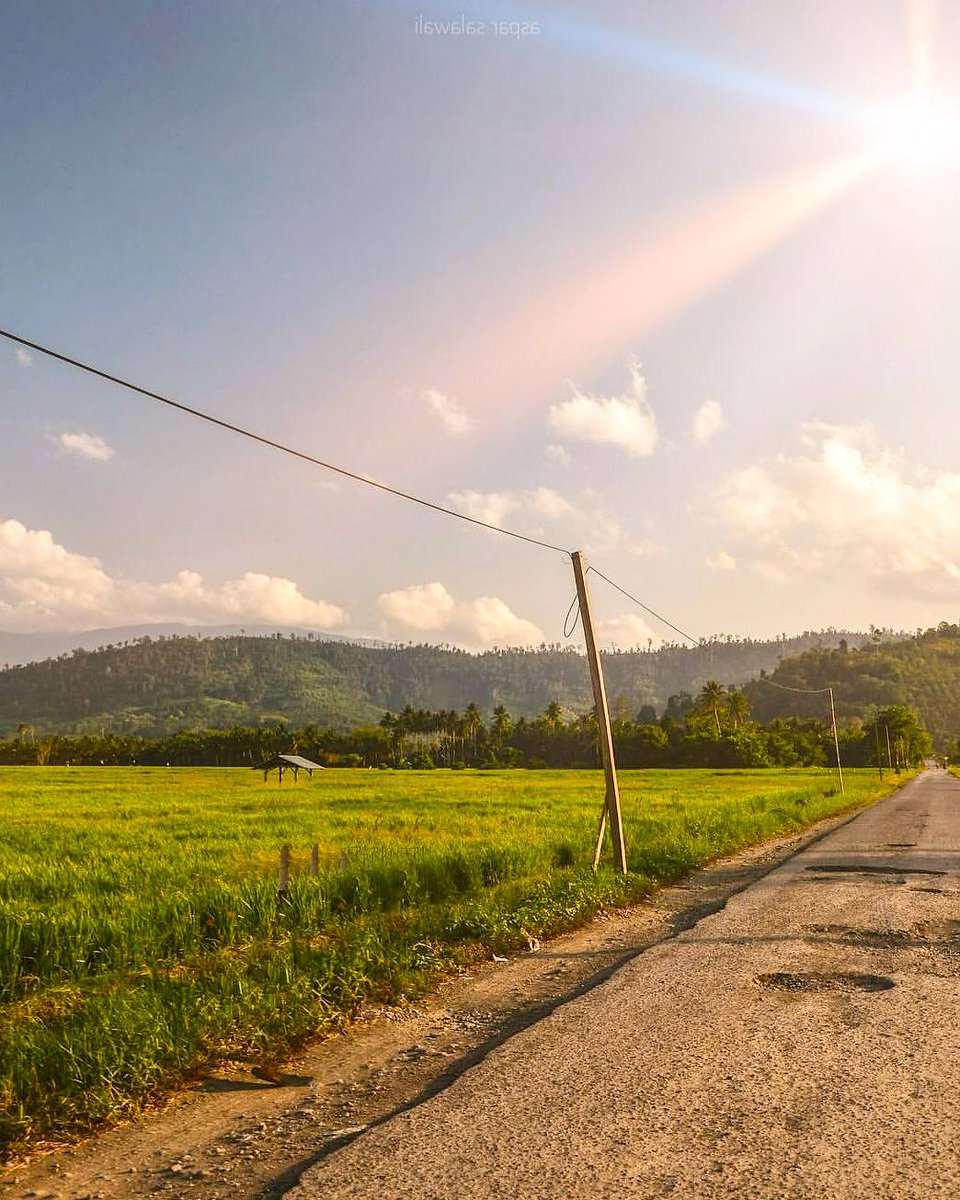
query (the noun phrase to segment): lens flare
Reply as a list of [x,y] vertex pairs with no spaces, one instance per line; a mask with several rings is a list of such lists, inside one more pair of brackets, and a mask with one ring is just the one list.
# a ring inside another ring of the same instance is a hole
[[880,162],[888,166],[915,171],[941,171],[960,165],[960,109],[951,101],[920,92],[885,106],[868,120],[869,130],[875,154]]

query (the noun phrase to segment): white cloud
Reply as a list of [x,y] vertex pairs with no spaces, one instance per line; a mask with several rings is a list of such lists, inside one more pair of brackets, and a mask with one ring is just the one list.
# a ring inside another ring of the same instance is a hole
[[432,582],[381,594],[375,603],[384,621],[384,631],[387,636],[406,636],[411,633],[435,635],[470,649],[484,649],[496,646],[521,646],[538,645],[544,641],[543,633],[536,625],[515,614],[502,599],[487,596],[467,601],[457,601],[441,582]]
[[737,563],[735,558],[726,551],[721,549],[714,554],[706,556],[704,560],[707,567],[711,570],[718,572],[731,572],[736,570]]
[[554,490],[544,487],[538,487],[527,494],[527,502],[532,512],[545,518],[552,519],[558,519],[577,516],[577,509],[573,504]]
[[553,489],[539,487],[534,489],[512,492],[508,491],[484,493],[470,490],[449,493],[447,498],[451,505],[466,515],[501,527],[510,513],[523,513],[527,518],[534,517],[556,520],[578,516],[578,510],[573,504]]
[[646,402],[646,386],[639,362],[630,364],[631,386],[629,392],[623,396],[606,398],[587,395],[578,392],[569,400],[551,407],[549,411],[549,422],[552,429],[566,439],[616,446],[625,451],[632,457],[646,457],[652,453],[658,438],[655,417]]
[[382,616],[392,625],[398,625],[406,629],[421,632],[436,632],[445,628],[456,608],[453,598],[441,582],[428,583],[381,594],[377,600],[377,606]]
[[438,389],[432,388],[424,391],[421,395],[423,402],[427,405],[437,418],[439,423],[446,432],[456,436],[461,436],[467,433],[473,426],[473,420],[456,400]]
[[691,428],[691,436],[696,442],[704,444],[726,425],[721,406],[716,400],[707,400],[699,408],[694,416]]
[[114,450],[101,437],[83,432],[74,433],[64,432],[56,439],[58,444],[65,452],[95,461],[106,461],[114,456]]
[[523,493],[497,492],[483,493],[471,490],[450,492],[447,497],[449,503],[458,511],[472,518],[495,526],[502,527],[507,516],[524,505]]
[[555,539],[562,545],[578,546],[591,554],[610,553],[648,554],[657,549],[649,536],[639,538],[607,510],[599,493],[587,488],[573,501],[550,488],[539,487],[534,489],[483,493],[469,490],[449,493],[447,499],[451,506],[469,516],[501,528],[506,526],[533,537]]
[[26,367],[32,365],[33,357],[24,347],[16,346],[15,349],[15,354],[19,364]]
[[547,458],[563,467],[568,467],[572,461],[572,457],[568,450],[560,444],[550,443],[546,447],[544,452]]
[[170,581],[157,584],[110,575],[99,559],[71,552],[55,541],[50,531],[29,529],[17,520],[0,520],[0,612],[7,627],[25,629],[91,628],[104,625],[172,621],[202,623],[226,618],[267,623],[303,625],[323,629],[342,625],[347,616],[338,606],[308,597],[289,579],[250,572],[221,584],[208,584],[197,572],[181,571]]
[[815,578],[869,582],[885,589],[907,586],[916,597],[955,596],[960,576],[960,472],[930,470],[908,464],[903,453],[881,446],[871,426],[834,426],[815,422],[803,427],[796,452],[765,460],[727,475],[711,502],[712,518],[723,526],[739,560],[766,579],[784,583],[808,582]]
[[623,649],[628,650],[637,647],[644,649],[654,648],[660,645],[661,640],[652,630],[643,618],[632,614],[626,614],[599,622],[598,631],[600,639],[604,646],[614,649]]

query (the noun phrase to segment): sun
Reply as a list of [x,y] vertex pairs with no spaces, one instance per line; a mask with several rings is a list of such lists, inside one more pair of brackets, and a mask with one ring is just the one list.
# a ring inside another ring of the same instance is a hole
[[885,165],[910,171],[940,171],[960,166],[960,108],[949,100],[919,91],[882,107],[874,112],[866,121],[877,159]]

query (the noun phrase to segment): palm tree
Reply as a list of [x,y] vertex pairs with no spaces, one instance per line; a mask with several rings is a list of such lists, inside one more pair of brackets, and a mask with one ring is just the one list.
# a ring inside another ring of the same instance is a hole
[[563,725],[563,709],[559,702],[555,700],[548,705],[542,716],[544,722],[551,732],[555,734],[559,732]]
[[746,695],[742,690],[732,687],[728,690],[727,701],[728,707],[737,727],[744,723],[749,715],[750,709],[749,701]]
[[712,711],[715,719],[718,739],[722,734],[719,711],[725,697],[725,687],[715,679],[708,679],[702,688],[698,698],[698,704],[704,709]]
[[494,707],[492,714],[492,726],[497,757],[499,758],[504,743],[512,731],[514,724],[507,709],[502,704]]
[[470,702],[466,707],[464,711],[461,724],[465,735],[471,738],[473,762],[476,766],[477,756],[477,733],[484,728],[482,715],[474,702]]

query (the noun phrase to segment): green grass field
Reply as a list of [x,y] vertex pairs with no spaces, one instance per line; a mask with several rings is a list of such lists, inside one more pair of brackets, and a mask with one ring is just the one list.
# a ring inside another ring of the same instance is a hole
[[[527,936],[546,936],[583,923],[601,907],[628,903],[718,857],[875,799],[892,788],[870,772],[848,772],[846,796],[837,795],[835,777],[823,770],[623,772],[622,790],[630,876],[589,869],[604,785],[599,771],[410,772],[328,771],[281,787],[245,769],[83,768],[0,768],[0,1138],[9,1151],[40,1137],[91,1128],[123,1114],[219,1058],[251,1059],[340,1026],[367,1000],[399,1001],[416,994],[460,962],[524,946]],[[278,851],[285,842],[293,846],[294,875],[286,902],[277,902]],[[309,875],[310,846],[319,845],[319,873]]]

